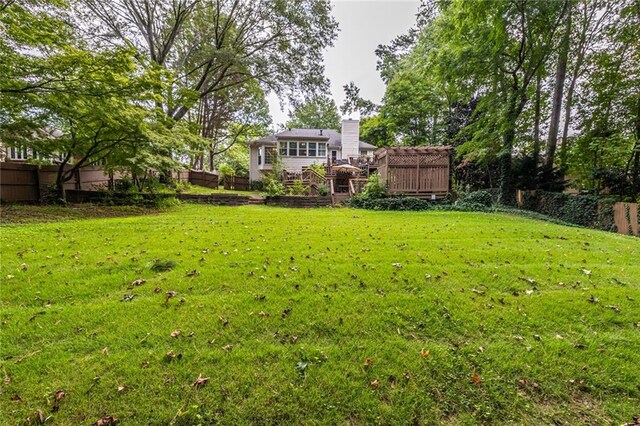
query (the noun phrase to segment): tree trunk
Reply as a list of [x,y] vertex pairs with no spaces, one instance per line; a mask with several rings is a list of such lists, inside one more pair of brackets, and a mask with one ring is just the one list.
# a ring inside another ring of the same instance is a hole
[[571,116],[571,112],[573,97],[575,86],[577,79],[577,73],[574,73],[567,94],[565,109],[564,121],[562,139],[559,156],[560,168],[563,174],[566,173],[567,167],[567,158],[569,146],[568,135],[569,128]]
[[518,116],[516,109],[516,95],[512,94],[509,103],[509,109],[507,113],[507,127],[503,135],[503,143],[502,150],[499,157],[500,177],[500,195],[501,203],[505,205],[511,205],[515,204],[515,190],[512,173],[512,154],[515,137],[516,127],[516,123]]
[[66,161],[62,161],[59,165],[57,171],[55,184],[56,194],[56,199],[63,203],[67,202],[64,189],[65,177],[65,173],[64,169],[67,163]]
[[535,105],[534,128],[534,140],[533,153],[532,157],[533,159],[534,169],[537,175],[538,166],[540,154],[540,121],[541,99],[541,72],[538,72],[536,79]]
[[640,96],[637,100],[636,110],[635,131],[636,140],[633,151],[632,155],[633,161],[633,165],[631,169],[632,174],[631,179],[631,192],[633,197],[637,197],[640,193]]
[[556,149],[563,94],[566,75],[567,62],[571,29],[571,12],[568,13],[567,24],[560,48],[555,79],[555,83],[549,129],[549,133],[547,143],[546,157],[544,169],[545,180],[550,178],[553,169],[555,153]]

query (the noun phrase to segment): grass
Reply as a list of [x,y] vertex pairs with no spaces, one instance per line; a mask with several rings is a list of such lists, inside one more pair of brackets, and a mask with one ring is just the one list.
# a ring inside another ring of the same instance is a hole
[[[409,424],[621,424],[640,414],[640,239],[564,226],[503,214],[443,212],[376,212],[346,209],[282,209],[263,206],[223,207],[184,205],[158,215],[2,226],[1,230],[1,344],[0,424],[15,424],[38,418],[38,409],[55,424],[90,424],[110,414],[125,424],[193,424],[217,422],[225,424]],[[173,270],[155,273],[150,268],[159,261],[176,261]],[[65,393],[53,411],[57,390]]]
[[210,188],[196,185],[191,185],[182,193],[189,194],[207,195],[214,194],[232,194],[248,196],[253,195],[257,195],[259,192],[253,191],[227,190],[222,187],[215,189]]

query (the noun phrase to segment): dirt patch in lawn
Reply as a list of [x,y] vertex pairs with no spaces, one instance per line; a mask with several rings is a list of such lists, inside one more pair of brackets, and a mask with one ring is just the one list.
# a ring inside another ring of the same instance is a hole
[[0,224],[21,224],[34,223],[53,222],[94,218],[103,218],[137,216],[155,214],[165,211],[167,209],[156,209],[134,206],[104,206],[88,204],[71,204],[64,206],[46,206],[24,205],[4,205],[0,206]]

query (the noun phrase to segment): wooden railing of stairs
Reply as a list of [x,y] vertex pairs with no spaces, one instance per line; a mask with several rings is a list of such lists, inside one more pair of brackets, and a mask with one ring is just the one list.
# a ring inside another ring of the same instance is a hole
[[315,170],[311,168],[303,168],[302,172],[285,172],[285,177],[283,183],[286,189],[292,187],[297,180],[302,181],[302,185],[309,187],[312,193],[318,193],[320,187],[326,183],[326,178]]

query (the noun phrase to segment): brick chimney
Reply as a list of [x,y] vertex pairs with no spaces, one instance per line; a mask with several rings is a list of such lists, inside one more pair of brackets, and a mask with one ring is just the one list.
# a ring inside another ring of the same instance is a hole
[[341,133],[342,147],[342,158],[346,160],[350,157],[355,157],[359,156],[359,120],[346,119],[342,121],[342,129]]

